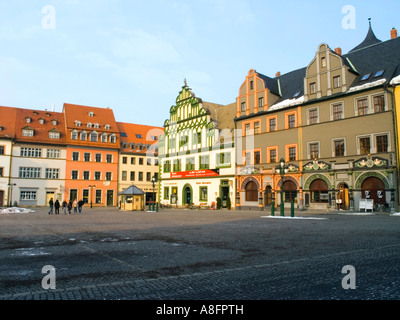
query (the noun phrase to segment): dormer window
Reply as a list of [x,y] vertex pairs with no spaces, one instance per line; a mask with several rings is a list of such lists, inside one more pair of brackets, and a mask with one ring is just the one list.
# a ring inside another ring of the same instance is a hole
[[39,121],[40,124],[44,124],[45,122],[46,121],[42,118],[40,118]]
[[38,112],[34,111],[33,113],[35,116],[38,115]]
[[101,136],[101,142],[103,143],[107,143],[108,137],[106,133],[103,133]]
[[34,135],[34,130],[31,128],[26,128],[22,129],[22,136],[27,137],[33,137]]
[[31,123],[32,119],[30,117],[26,117],[26,123]]
[[110,130],[111,126],[108,124],[106,124],[105,127],[106,130]]
[[95,131],[91,133],[90,136],[90,141],[93,142],[97,142],[98,140],[98,136],[97,131],[96,133]]
[[77,130],[73,130],[71,133],[71,140],[78,140],[78,132]]
[[52,115],[49,113],[44,114],[48,117],[50,117]]
[[56,126],[58,123],[58,121],[56,120],[52,120],[52,125]]
[[94,115],[94,113],[93,112],[89,112],[88,116],[89,114],[89,117],[93,117]]
[[52,139],[60,139],[60,132],[56,131],[50,131],[49,134],[49,138]]
[[4,130],[3,129],[3,126],[0,126],[0,131]]
[[363,75],[361,79],[361,81],[365,81],[365,80],[369,79],[369,78],[371,74],[372,73],[368,73],[368,74]]
[[87,123],[87,128],[92,128],[92,123],[88,122],[90,123]]
[[75,122],[76,127],[80,127],[81,126],[81,122],[77,120]]
[[80,140],[83,141],[87,141],[87,132],[86,131],[82,131],[80,135]]
[[136,147],[135,143],[131,143],[130,145],[130,149],[133,149],[131,150],[135,149],[135,145]]
[[117,135],[114,134],[110,135],[110,143],[116,143],[116,136]]
[[99,127],[100,129],[100,125],[97,123],[95,123],[94,126],[94,128],[98,129]]
[[333,76],[334,88],[339,88],[341,85],[340,80],[340,76],[335,76],[334,78]]

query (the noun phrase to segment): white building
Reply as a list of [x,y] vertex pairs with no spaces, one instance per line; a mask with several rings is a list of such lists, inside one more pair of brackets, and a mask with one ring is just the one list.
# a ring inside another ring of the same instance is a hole
[[179,207],[204,205],[208,207],[218,203],[216,198],[220,198],[222,207],[235,208],[235,154],[233,133],[236,108],[235,103],[226,106],[205,102],[195,96],[186,83],[176,100],[176,105],[170,108],[170,119],[166,120],[164,124],[165,134],[160,137],[159,145],[160,171],[161,180],[159,201],[163,204],[172,205]]

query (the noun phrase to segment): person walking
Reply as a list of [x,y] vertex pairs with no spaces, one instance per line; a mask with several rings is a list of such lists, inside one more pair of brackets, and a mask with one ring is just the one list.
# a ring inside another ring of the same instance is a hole
[[64,214],[66,214],[66,212],[68,204],[66,200],[64,200],[62,204]]
[[77,213],[77,200],[75,199],[73,203],[74,213]]
[[72,207],[72,203],[71,199],[68,203],[67,207],[68,209],[69,214],[71,214]]
[[59,199],[57,199],[54,204],[55,210],[55,214],[59,215],[59,212],[60,204],[58,200]]
[[54,204],[53,199],[52,197],[49,201],[49,205],[50,209],[48,213],[49,215],[52,214],[53,214],[53,208]]
[[81,213],[82,212],[82,208],[84,204],[83,200],[81,199],[78,203],[78,212]]

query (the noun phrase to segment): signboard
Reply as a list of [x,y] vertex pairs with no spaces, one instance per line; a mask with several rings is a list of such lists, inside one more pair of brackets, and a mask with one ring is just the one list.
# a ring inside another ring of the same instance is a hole
[[195,178],[204,177],[219,176],[219,169],[215,169],[211,170],[209,169],[205,169],[203,170],[184,171],[182,172],[172,172],[170,173],[170,177],[171,179],[180,178]]

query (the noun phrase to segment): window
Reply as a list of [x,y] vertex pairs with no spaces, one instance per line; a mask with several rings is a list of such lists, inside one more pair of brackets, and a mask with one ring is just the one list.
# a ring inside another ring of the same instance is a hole
[[318,142],[314,142],[309,144],[309,155],[310,159],[315,159],[319,158],[319,144]]
[[317,108],[313,108],[308,111],[309,121],[309,125],[318,123],[318,110]]
[[336,104],[332,106],[333,120],[337,120],[342,119],[343,115],[343,111],[342,104]]
[[154,165],[157,166],[158,166],[158,158],[155,158],[154,161]]
[[345,156],[345,143],[344,139],[340,139],[342,140],[335,140],[334,143],[334,153],[335,157]]
[[79,152],[73,152],[72,155],[72,160],[75,161],[79,161]]
[[247,103],[243,102],[241,104],[241,112],[247,111],[246,110],[246,104]]
[[199,195],[200,201],[208,201],[208,188],[206,187],[200,187],[199,193],[200,193]]
[[376,113],[385,111],[385,100],[383,95],[378,95],[380,96],[376,96],[373,98],[374,104],[374,109]]
[[182,147],[183,147],[187,145],[188,141],[188,136],[181,136],[180,139],[179,143],[181,148]]
[[85,204],[88,204],[89,202],[89,190],[87,189],[83,189],[82,194],[82,199]]
[[84,161],[86,162],[90,162],[90,153],[84,153]]
[[92,123],[88,122],[90,123],[87,123],[87,128],[92,128],[93,124],[92,126]]
[[176,142],[175,138],[170,138],[169,141],[169,147],[170,149],[174,149],[176,146]]
[[31,123],[32,119],[30,117],[26,117],[26,123]]
[[95,171],[94,174],[94,179],[97,181],[101,180],[101,172],[97,171]]
[[95,195],[95,203],[97,204],[101,204],[102,200],[102,190],[100,189],[101,190],[96,190]]
[[98,136],[97,132],[92,132],[90,135],[90,141],[93,142],[97,142],[98,140]]
[[59,169],[56,169],[46,168],[45,174],[45,178],[48,179],[58,179],[59,177]]
[[291,114],[289,115],[288,116],[288,128],[295,128],[296,124],[296,119],[295,114]]
[[366,115],[368,112],[368,105],[367,98],[362,99],[358,100],[357,99],[357,103],[358,115]]
[[273,118],[269,119],[269,131],[276,131],[277,129],[276,124],[277,120],[276,118]]
[[253,81],[250,81],[250,90],[253,90],[254,89],[254,85]]
[[49,134],[49,138],[52,139],[60,139],[60,132],[58,132],[50,131]]
[[95,162],[101,162],[102,155],[100,154],[95,154]]
[[132,171],[130,173],[130,181],[135,181],[135,173],[136,172]]
[[163,170],[166,174],[167,173],[171,172],[171,162],[168,160],[164,162],[163,166]]
[[87,141],[87,132],[86,131],[82,131],[80,135],[81,142],[82,141]]
[[58,159],[60,158],[60,150],[56,149],[47,149],[47,158]]
[[136,134],[136,138],[141,139],[144,137],[140,134]]
[[40,158],[42,153],[42,149],[38,148],[30,148],[22,147],[20,150],[20,155],[21,157],[25,157]]
[[361,137],[363,138],[359,138],[360,152],[360,154],[369,154],[370,152],[370,137]]
[[202,169],[209,169],[209,157],[208,155],[206,156],[200,156],[199,159],[199,168]]
[[260,133],[260,122],[258,121],[256,122],[254,122],[254,133],[255,135]]
[[111,154],[107,154],[106,157],[106,162],[108,163],[112,163],[112,155]]
[[368,79],[371,75],[371,73],[367,73],[369,74],[366,74],[361,77],[361,81],[364,81]]
[[114,143],[112,144],[116,143],[116,136],[117,135],[114,134],[110,135],[110,143]]
[[94,126],[94,128],[98,128],[96,129],[100,128],[100,125],[97,123],[95,123]]
[[112,172],[106,172],[105,175],[105,180],[107,181],[111,181],[112,179]]
[[27,137],[33,137],[34,135],[34,130],[32,129],[23,129],[22,132],[22,136]]
[[197,132],[193,134],[193,144],[201,144],[201,132]]
[[23,201],[36,200],[37,196],[37,192],[35,191],[21,191],[20,194],[20,201]]
[[94,113],[92,112],[90,112],[88,113],[89,117],[93,117],[94,115]]
[[329,201],[329,195],[328,186],[326,182],[324,180],[320,179],[316,179],[310,184],[311,198],[311,202],[316,203],[328,203]]
[[71,179],[73,180],[77,180],[78,178],[78,171],[74,170],[72,171],[71,172]]
[[376,140],[377,152],[388,152],[388,136],[386,135],[378,135],[380,136],[376,136]]
[[143,172],[139,172],[139,176],[138,181],[143,181]]
[[139,158],[139,165],[143,165],[144,163],[144,162],[143,158]]
[[152,173],[148,172],[146,174],[146,181],[150,182],[151,180],[151,174]]
[[163,199],[166,200],[170,199],[169,198],[169,187],[164,187]]
[[231,154],[230,152],[226,152],[224,153],[220,153],[216,155],[216,163],[217,167],[231,167]]
[[4,155],[5,153],[5,147],[4,146],[0,146],[0,155]]
[[75,126],[77,127],[81,127],[81,122],[77,120],[75,122]]
[[255,151],[254,154],[254,164],[260,164],[261,162],[261,155],[260,151]]
[[250,152],[246,152],[245,155],[245,165],[250,165],[251,163],[251,156]]
[[107,143],[108,138],[107,134],[103,133],[101,136],[101,142],[103,143]]
[[250,123],[246,123],[245,126],[245,133],[246,137],[248,135],[250,135]]
[[127,157],[122,157],[122,162],[123,164],[127,164]]
[[88,171],[83,171],[83,179],[85,180],[89,180],[90,178],[90,172]]
[[4,175],[4,168],[2,167],[0,167],[0,177],[3,177]]
[[339,88],[341,85],[340,80],[340,76],[335,76],[334,78],[333,76],[334,88]]
[[77,140],[78,138],[78,131],[74,130],[71,132],[71,140]]
[[262,97],[261,96],[258,100],[258,107],[261,108],[264,106],[264,98]]
[[131,157],[131,164],[134,164],[132,165],[136,164],[136,158],[135,157]]
[[180,172],[181,170],[181,161],[180,159],[177,159],[173,160],[173,171],[176,172]]
[[186,158],[185,170],[188,171],[195,170],[195,158],[191,157],[192,158]]
[[315,94],[316,92],[316,83],[314,82],[312,83],[310,83],[309,87],[310,85],[310,94]]
[[269,162],[272,163],[276,163],[277,161],[277,150],[275,149],[270,149],[269,152]]
[[385,71],[386,70],[381,70],[379,71],[374,74],[374,78],[382,76]]
[[289,161],[296,161],[296,147],[290,147],[289,150]]
[[326,67],[326,59],[327,58],[323,57],[321,59],[321,65],[322,67]]
[[111,128],[112,127],[108,124],[107,124],[104,126],[106,130],[110,130]]

